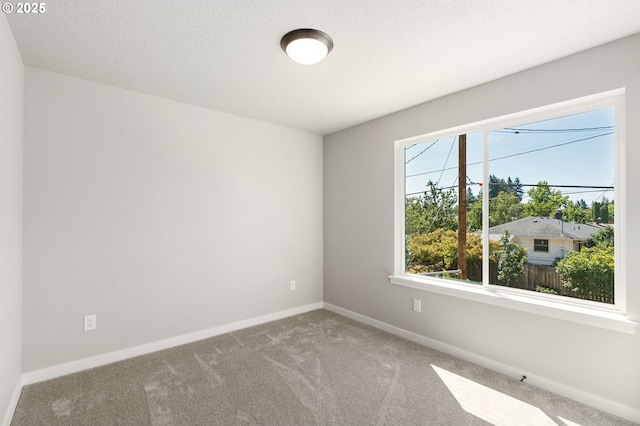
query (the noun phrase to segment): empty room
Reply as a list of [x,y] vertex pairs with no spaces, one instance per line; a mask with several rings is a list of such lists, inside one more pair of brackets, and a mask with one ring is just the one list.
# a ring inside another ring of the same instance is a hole
[[640,167],[640,0],[472,0],[324,1],[290,0],[84,1],[58,0],[34,3],[0,2],[0,387],[1,425],[433,425],[640,425],[640,288],[632,265],[639,257]]

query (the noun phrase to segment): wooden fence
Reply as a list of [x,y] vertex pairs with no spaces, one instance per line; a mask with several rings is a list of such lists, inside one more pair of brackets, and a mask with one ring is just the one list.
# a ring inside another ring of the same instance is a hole
[[[511,283],[508,287],[536,291],[536,287],[541,287],[555,291],[559,295],[608,303],[613,303],[613,299],[606,296],[599,296],[587,294],[578,294],[563,286],[560,276],[555,270],[556,267],[526,263],[523,274],[519,277],[517,281]],[[481,282],[482,278],[481,268],[476,265],[468,265],[468,276],[470,280]],[[490,262],[490,283],[507,286],[505,282],[499,280],[497,276],[498,272],[497,265]]]

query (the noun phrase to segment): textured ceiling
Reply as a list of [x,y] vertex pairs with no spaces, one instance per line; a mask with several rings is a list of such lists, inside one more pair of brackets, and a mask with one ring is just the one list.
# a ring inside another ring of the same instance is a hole
[[[134,1],[58,0],[46,2],[45,14],[6,14],[26,65],[321,134],[326,134],[622,37],[640,32],[640,0],[180,0],[138,0]],[[306,26],[327,32],[334,39],[335,49],[321,64],[307,66],[296,64],[286,57],[279,45],[280,38],[288,31]]]

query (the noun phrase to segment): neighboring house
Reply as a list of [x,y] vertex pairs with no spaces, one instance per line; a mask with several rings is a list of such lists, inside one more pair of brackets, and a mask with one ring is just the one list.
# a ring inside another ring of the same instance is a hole
[[512,237],[511,241],[519,244],[526,249],[529,263],[543,265],[552,265],[555,259],[564,257],[567,252],[572,250],[579,251],[587,242],[595,232],[605,227],[597,224],[586,224],[571,222],[566,222],[558,219],[546,217],[528,217],[489,228],[490,240],[499,241],[505,230],[508,230]]

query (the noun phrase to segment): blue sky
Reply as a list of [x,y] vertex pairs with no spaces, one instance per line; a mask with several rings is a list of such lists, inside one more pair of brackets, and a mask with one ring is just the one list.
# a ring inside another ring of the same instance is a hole
[[[544,179],[552,185],[611,186],[614,182],[614,139],[613,135],[614,115],[613,107],[534,123],[527,123],[489,133],[489,173],[505,179],[519,177],[522,184],[536,184]],[[458,148],[457,139],[452,137],[434,141],[427,141],[405,149],[406,176],[417,175],[406,179],[406,193],[423,191],[428,180],[439,182],[438,187],[457,186],[457,172]],[[467,174],[469,182],[482,182],[482,132],[467,135]],[[592,200],[601,200],[603,195],[610,200],[614,200],[614,191],[587,188],[555,188],[574,201],[584,199],[589,206]],[[477,194],[480,187],[470,183],[471,190]],[[525,195],[523,202],[527,201],[526,191],[532,187],[524,187]]]

